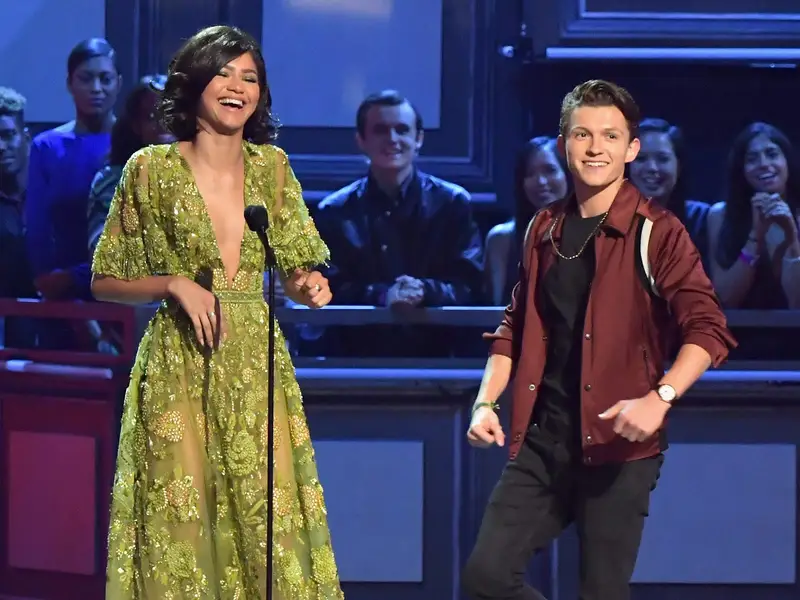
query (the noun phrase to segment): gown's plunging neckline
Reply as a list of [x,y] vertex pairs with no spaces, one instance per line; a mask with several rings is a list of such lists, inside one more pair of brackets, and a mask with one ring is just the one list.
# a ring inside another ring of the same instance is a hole
[[[197,180],[189,162],[181,151],[177,141],[175,144],[175,149],[183,165],[187,172],[193,188],[202,205],[203,216],[211,230],[216,256],[222,268],[227,289],[232,288],[240,271],[244,246],[247,230],[247,224],[243,225],[238,251],[238,256],[235,265],[235,270],[230,270],[223,258],[216,230],[205,199],[199,189]],[[246,148],[242,147],[244,168],[243,191],[241,202],[241,209],[243,212],[247,204],[247,183],[249,171],[249,163]],[[229,277],[232,272],[234,277]]]

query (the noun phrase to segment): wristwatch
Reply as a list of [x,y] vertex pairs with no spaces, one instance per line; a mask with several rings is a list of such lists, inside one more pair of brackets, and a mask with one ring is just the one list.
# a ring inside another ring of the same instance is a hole
[[661,400],[669,404],[671,404],[677,397],[677,392],[671,385],[667,384],[659,384],[655,390]]

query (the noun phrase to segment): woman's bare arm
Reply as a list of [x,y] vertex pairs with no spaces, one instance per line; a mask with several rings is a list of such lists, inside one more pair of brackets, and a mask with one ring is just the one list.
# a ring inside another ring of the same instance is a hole
[[108,276],[101,276],[95,275],[92,280],[91,289],[95,299],[102,301],[133,305],[147,304],[160,301],[171,296],[170,288],[178,277],[172,276],[151,276],[131,281],[127,281]]
[[[738,308],[742,303],[752,287],[755,277],[755,267],[747,264],[741,260],[736,260],[732,266],[727,269],[723,268],[717,261],[716,255],[720,241],[720,237],[725,208],[724,203],[717,203],[708,211],[709,253],[709,262],[711,279],[720,302],[726,308]],[[741,250],[752,256],[756,256],[758,252],[757,243],[749,239]]]

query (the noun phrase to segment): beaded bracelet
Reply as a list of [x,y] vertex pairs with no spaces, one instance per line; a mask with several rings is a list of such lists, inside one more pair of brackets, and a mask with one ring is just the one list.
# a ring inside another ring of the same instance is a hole
[[739,260],[748,266],[752,267],[756,265],[760,257],[756,255],[752,255],[744,251],[741,251],[739,256]]
[[494,411],[498,411],[499,405],[495,402],[479,402],[474,405],[472,409],[472,415],[480,408],[485,407],[489,407]]

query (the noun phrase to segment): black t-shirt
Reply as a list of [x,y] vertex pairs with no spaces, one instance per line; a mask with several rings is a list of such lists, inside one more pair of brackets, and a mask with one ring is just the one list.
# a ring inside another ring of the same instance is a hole
[[[555,261],[545,274],[538,288],[538,301],[548,337],[546,363],[533,418],[541,430],[565,441],[580,443],[580,389],[582,348],[585,316],[592,282],[595,270],[595,244],[592,238],[578,258],[566,260],[556,255]],[[603,216],[583,218],[576,212],[566,214],[560,240],[556,242],[559,252],[568,257],[575,255],[596,229]]]

